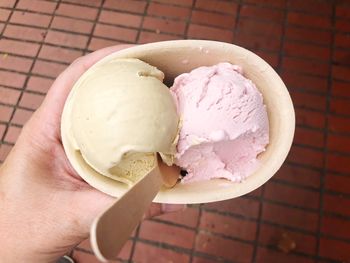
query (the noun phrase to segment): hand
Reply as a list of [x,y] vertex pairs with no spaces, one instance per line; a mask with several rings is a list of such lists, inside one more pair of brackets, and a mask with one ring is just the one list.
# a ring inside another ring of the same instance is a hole
[[[61,115],[65,101],[73,85],[86,70],[103,57],[111,53],[129,47],[125,45],[120,45],[100,50],[80,58],[75,61],[56,79],[42,104],[23,128],[15,146],[3,164],[0,168],[0,253],[2,262],[54,262],[81,242],[88,237],[90,226],[95,217],[102,212],[116,200],[92,188],[79,177],[70,165],[65,155],[60,136],[60,123]],[[176,206],[153,204],[149,210],[148,217],[158,215],[166,211],[173,211],[184,208],[181,206]]]

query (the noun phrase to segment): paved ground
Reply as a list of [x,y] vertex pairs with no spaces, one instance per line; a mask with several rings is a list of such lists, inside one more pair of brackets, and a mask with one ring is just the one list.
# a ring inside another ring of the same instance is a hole
[[[147,221],[141,224],[120,255],[120,261],[149,262],[277,262],[350,262],[350,71],[350,1],[294,0],[124,0],[69,0],[49,1],[27,0],[1,0],[0,8],[0,161],[4,159],[16,140],[22,126],[40,104],[55,77],[76,58],[86,53],[103,47],[120,43],[143,43],[164,40],[190,38],[213,39],[237,44],[252,50],[269,62],[280,74],[288,87],[296,106],[297,126],[294,144],[287,160],[283,167],[271,181],[253,193],[233,200],[191,207],[184,212]],[[80,262],[97,262],[87,241],[74,250],[73,256]],[[292,248],[291,243],[296,243],[296,248]]]

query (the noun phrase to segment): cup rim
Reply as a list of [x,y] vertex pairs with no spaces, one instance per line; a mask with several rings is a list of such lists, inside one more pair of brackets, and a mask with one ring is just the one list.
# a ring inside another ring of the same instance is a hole
[[[283,100],[283,114],[286,119],[283,119],[283,127],[279,135],[280,144],[275,151],[276,155],[270,160],[268,170],[265,166],[251,175],[243,183],[234,183],[224,179],[214,179],[209,181],[196,183],[196,189],[211,190],[208,184],[221,189],[210,194],[193,193],[189,196],[188,191],[191,191],[191,187],[193,183],[181,184],[181,190],[174,194],[170,189],[162,189],[155,198],[153,202],[164,203],[185,204],[194,203],[205,203],[224,200],[234,198],[248,193],[256,189],[268,181],[277,171],[281,166],[286,158],[292,144],[295,128],[295,116],[293,104],[288,91],[285,85],[279,76],[267,62],[254,53],[242,47],[232,44],[207,40],[173,40],[145,44],[131,47],[113,53],[101,59],[85,72],[74,85],[72,89],[84,78],[84,75],[92,71],[94,67],[113,59],[118,58],[142,57],[143,54],[151,55],[168,49],[175,49],[180,50],[184,48],[205,48],[209,50],[222,50],[235,52],[250,60],[262,69],[264,74],[269,77],[280,87],[279,94],[279,100]],[[89,184],[95,188],[105,193],[119,198],[128,188],[120,185],[121,183],[110,182],[110,179],[101,175],[101,177],[95,177],[88,173],[81,166],[77,160],[77,156],[70,146],[67,137],[67,119],[68,107],[66,102],[62,115],[61,128],[62,142],[67,156],[73,167],[82,178]],[[66,100],[69,101],[70,94]]]

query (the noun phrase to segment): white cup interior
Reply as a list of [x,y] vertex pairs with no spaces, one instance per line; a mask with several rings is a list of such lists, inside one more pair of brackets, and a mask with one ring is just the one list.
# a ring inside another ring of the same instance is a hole
[[[242,66],[245,76],[253,81],[262,94],[268,111],[270,132],[270,142],[265,152],[259,155],[260,165],[256,172],[241,183],[234,183],[224,179],[216,179],[208,181],[196,182],[185,184],[180,183],[171,189],[162,188],[156,197],[154,201],[161,203],[183,203],[187,204],[212,202],[234,198],[250,192],[261,186],[273,176],[283,163],[290,149],[294,135],[295,123],[295,118],[293,105],[287,89],[283,82],[271,66],[258,56],[244,48],[231,44],[213,41],[195,40],[175,40],[148,44],[132,47],[109,55],[95,64],[105,63],[110,60],[129,57],[138,58],[154,66],[163,71],[166,77],[165,83],[171,84],[174,78],[183,72],[188,72],[197,67],[214,65],[220,62],[228,62]],[[66,133],[69,119],[66,106],[62,116],[62,140],[68,158],[74,168],[83,179],[92,186],[112,196],[119,197],[127,190],[128,186],[99,174],[89,167],[82,158],[69,144]],[[88,70],[93,70],[94,66]]]

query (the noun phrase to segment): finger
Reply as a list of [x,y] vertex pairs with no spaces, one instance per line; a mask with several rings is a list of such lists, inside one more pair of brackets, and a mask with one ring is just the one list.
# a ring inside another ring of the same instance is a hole
[[182,211],[186,209],[186,205],[180,204],[162,204],[152,203],[152,204],[144,216],[145,219],[150,218],[164,214],[169,213],[175,212]]

